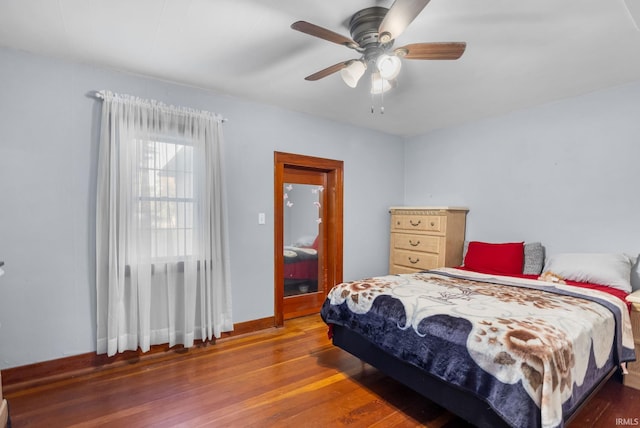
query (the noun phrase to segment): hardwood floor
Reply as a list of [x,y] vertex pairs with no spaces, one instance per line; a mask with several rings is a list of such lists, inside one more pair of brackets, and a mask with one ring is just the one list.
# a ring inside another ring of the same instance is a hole
[[[450,428],[471,426],[463,421],[331,344],[326,335],[326,326],[317,315],[286,321],[285,327],[221,340],[217,344],[199,350],[148,358],[131,364],[27,388],[12,388],[5,394],[9,401],[13,428],[32,427],[99,427],[199,427],[204,426],[227,427],[443,427]],[[612,378],[569,427],[613,427],[624,424],[618,418],[631,422],[640,416],[640,391],[623,386],[618,380]]]

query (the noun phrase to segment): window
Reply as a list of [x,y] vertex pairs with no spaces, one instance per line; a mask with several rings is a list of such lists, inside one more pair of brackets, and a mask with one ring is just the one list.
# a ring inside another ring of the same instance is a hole
[[140,227],[148,233],[151,245],[150,255],[153,260],[183,260],[193,255],[194,210],[195,206],[193,172],[193,146],[184,142],[138,140],[140,153],[137,214]]

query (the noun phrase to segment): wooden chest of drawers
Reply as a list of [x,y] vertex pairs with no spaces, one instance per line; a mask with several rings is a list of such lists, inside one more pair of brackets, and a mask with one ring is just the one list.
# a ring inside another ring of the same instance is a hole
[[391,219],[389,272],[392,274],[417,272],[423,270],[446,266],[456,266],[461,264],[465,231],[467,208],[451,207],[390,207]]
[[627,363],[628,373],[624,377],[624,384],[636,389],[640,389],[640,303],[632,303],[631,321],[635,345],[636,361],[634,362]]

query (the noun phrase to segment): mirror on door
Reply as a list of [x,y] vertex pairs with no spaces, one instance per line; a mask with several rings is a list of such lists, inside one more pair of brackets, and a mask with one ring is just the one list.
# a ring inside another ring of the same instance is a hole
[[318,185],[285,183],[284,188],[283,232],[284,254],[284,297],[318,292],[319,254],[320,232],[322,227],[321,206],[323,187]]

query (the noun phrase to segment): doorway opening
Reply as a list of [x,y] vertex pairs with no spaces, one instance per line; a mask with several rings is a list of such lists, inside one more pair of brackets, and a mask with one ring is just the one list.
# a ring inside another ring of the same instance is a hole
[[342,281],[343,257],[343,162],[334,160],[295,154],[274,152],[274,272],[275,326],[282,326],[287,319],[318,313],[331,287]]

